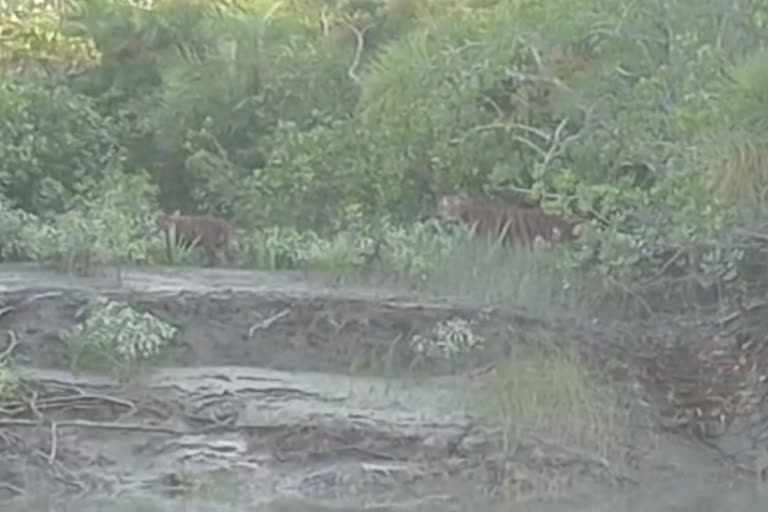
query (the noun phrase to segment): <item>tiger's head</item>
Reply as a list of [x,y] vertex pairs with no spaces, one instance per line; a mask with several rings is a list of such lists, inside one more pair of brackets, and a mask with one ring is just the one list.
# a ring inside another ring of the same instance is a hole
[[170,229],[171,225],[174,223],[174,219],[177,218],[180,214],[179,210],[175,210],[173,214],[167,214],[162,212],[155,217],[154,222],[155,228],[160,231],[164,231]]
[[440,198],[438,205],[438,214],[441,219],[447,222],[454,223],[458,223],[464,221],[468,210],[472,201],[464,196],[454,195],[448,195]]
[[552,239],[556,241],[577,241],[585,237],[589,228],[588,223],[582,220],[575,221],[565,221],[562,226],[557,226],[552,229]]

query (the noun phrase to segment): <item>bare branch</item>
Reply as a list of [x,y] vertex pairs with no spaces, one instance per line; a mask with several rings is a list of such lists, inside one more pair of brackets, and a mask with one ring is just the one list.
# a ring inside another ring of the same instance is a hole
[[353,60],[348,69],[347,74],[349,78],[359,85],[360,81],[359,77],[357,74],[357,69],[360,63],[361,56],[364,49],[366,32],[375,26],[373,23],[365,26],[361,29],[359,29],[350,22],[345,21],[344,23],[354,34],[356,38],[357,44]]
[[0,354],[0,364],[2,364],[11,354],[18,344],[18,341],[15,332],[9,329],[8,334],[8,345]]
[[53,464],[56,459],[58,442],[57,424],[54,420],[51,424],[51,435],[50,448],[48,458],[49,463]]
[[286,308],[264,320],[256,323],[249,329],[248,334],[248,338],[251,338],[256,331],[263,329],[267,329],[278,320],[286,316],[291,312],[290,308]]

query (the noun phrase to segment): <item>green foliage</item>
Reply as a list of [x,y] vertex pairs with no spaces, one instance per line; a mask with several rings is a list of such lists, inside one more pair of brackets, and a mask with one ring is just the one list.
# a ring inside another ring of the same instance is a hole
[[86,193],[103,177],[107,169],[118,165],[120,131],[118,125],[103,117],[95,110],[93,100],[60,87],[51,89],[36,83],[5,82],[0,89],[0,191],[17,206],[31,213],[56,213],[65,210],[74,195]]
[[16,399],[20,396],[22,389],[21,382],[17,374],[15,374],[3,361],[0,365],[0,401],[8,401]]
[[0,195],[0,258],[3,261],[27,259],[34,256],[28,244],[30,235],[36,231],[39,224],[39,220],[36,216],[21,209],[10,207],[10,201]]
[[[195,261],[195,255],[200,259],[200,255],[194,252],[196,248],[194,245],[199,242],[199,238],[190,244],[187,240],[182,239],[176,231],[176,224],[171,224],[168,229],[167,240],[163,239],[165,246],[164,256],[169,258],[172,262],[177,264],[189,261]],[[167,234],[163,233],[164,238]],[[170,255],[168,254],[170,250]]]
[[92,41],[87,38],[66,36],[58,31],[59,19],[55,8],[27,0],[11,2],[6,12],[0,12],[0,31],[3,35],[0,45],[0,67],[11,70],[16,74],[30,78],[46,80],[54,76],[59,76],[65,73],[79,72],[96,64],[98,57]]
[[93,264],[116,264],[145,262],[152,240],[146,235],[152,230],[153,202],[156,187],[150,184],[146,175],[140,174],[126,175],[110,172],[87,196],[78,198],[75,207],[45,223],[38,229],[28,234],[27,242],[36,259],[51,263],[64,270],[87,272]]
[[[100,59],[78,67],[78,75],[58,76],[57,86],[22,73],[0,93],[0,185],[9,202],[0,213],[8,219],[1,256],[63,261],[150,261],[160,259],[160,240],[147,236],[155,185],[163,211],[206,212],[232,220],[241,229],[239,264],[267,268],[382,268],[439,288],[438,277],[458,285],[457,269],[478,270],[467,258],[493,258],[429,221],[437,195],[456,191],[537,203],[550,212],[590,219],[591,234],[583,244],[547,263],[530,283],[517,274],[505,282],[514,297],[538,284],[548,298],[576,282],[565,274],[575,270],[608,287],[635,290],[669,271],[671,256],[685,253],[687,271],[723,276],[737,270],[745,257],[731,233],[739,218],[738,205],[761,203],[765,195],[764,108],[766,59],[761,43],[768,10],[761,0],[742,1],[736,7],[713,1],[552,0],[545,2],[330,1],[247,2],[162,0],[149,10],[122,0],[80,0],[45,14],[48,24],[29,21],[13,31],[14,48],[24,48],[26,60],[50,50],[36,43],[55,30],[62,43],[97,49]],[[503,293],[475,276],[489,288],[488,299]],[[148,177],[120,169],[147,169]]]
[[155,357],[170,344],[178,331],[175,327],[146,312],[141,313],[127,304],[107,299],[100,298],[91,304],[86,318],[71,329],[62,331],[60,336],[70,349],[70,364],[73,370],[78,370],[81,361],[92,364],[106,364],[114,369],[124,371],[129,369],[135,364]]
[[364,143],[368,137],[368,133],[358,131],[355,122],[339,120],[318,126],[310,130],[302,130],[294,123],[280,123],[272,136],[273,149],[265,167],[259,175],[258,182],[274,199],[262,202],[260,222],[269,221],[317,230],[328,229],[343,218],[340,213],[360,207],[364,208],[366,216],[372,217],[377,213],[384,213],[377,206],[380,202],[380,193],[388,190],[380,182],[380,169],[367,155],[368,151]]
[[422,278],[443,255],[450,251],[456,240],[450,233],[441,231],[433,222],[417,223],[407,227],[394,225],[384,220],[379,226],[365,225],[327,237],[321,237],[312,231],[301,231],[291,228],[269,228],[248,233],[240,243],[241,256],[247,265],[268,269],[283,269],[308,268],[317,270],[336,271],[365,267],[371,259],[378,258],[381,269],[408,278]]
[[719,122],[720,129],[711,135],[711,142],[703,153],[713,172],[713,183],[721,197],[739,204],[755,205],[763,202],[768,184],[768,173],[765,163],[767,149],[764,140],[768,124],[768,97],[765,92],[768,82],[768,53],[762,48],[725,67],[715,90],[715,109],[720,116]]
[[157,191],[145,173],[128,174],[110,173],[82,200],[82,209],[92,223],[92,227],[97,234],[97,238],[110,256],[110,261],[116,263],[139,262],[145,261],[148,240],[146,235],[152,225],[155,212],[154,198]]
[[468,391],[468,407],[494,426],[501,429],[504,441],[503,450],[513,452],[530,431],[566,440],[572,445],[601,457],[611,457],[629,441],[624,436],[630,420],[630,413],[620,400],[620,394],[614,388],[603,385],[578,358],[561,348],[567,340],[551,340],[544,334],[535,334],[530,339],[524,338],[513,347],[513,354],[497,365],[495,373],[481,389]]

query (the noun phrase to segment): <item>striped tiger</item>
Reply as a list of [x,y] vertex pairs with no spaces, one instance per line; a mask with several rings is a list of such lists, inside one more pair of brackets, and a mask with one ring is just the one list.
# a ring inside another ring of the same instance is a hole
[[555,242],[564,242],[578,240],[584,233],[586,224],[582,221],[570,221],[558,216],[549,214],[536,207],[518,207],[485,200],[474,199],[457,195],[442,196],[438,205],[438,214],[444,221],[460,224],[467,228],[475,235],[490,237],[513,246],[520,246],[530,249],[536,249],[550,246]]
[[173,215],[161,214],[155,220],[156,227],[164,233],[168,260],[172,264],[171,229],[175,235],[175,242],[188,247],[201,247],[205,250],[207,258],[206,266],[212,266],[221,261],[223,255],[228,263],[232,263],[232,259],[230,251],[230,241],[233,229],[226,221],[207,215],[192,216],[180,215],[177,210]]

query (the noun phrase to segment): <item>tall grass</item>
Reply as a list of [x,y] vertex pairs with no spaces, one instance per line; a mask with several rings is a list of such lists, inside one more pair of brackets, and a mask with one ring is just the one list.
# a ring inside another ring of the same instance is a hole
[[460,235],[448,249],[431,255],[429,269],[419,278],[420,289],[430,295],[458,297],[464,300],[487,304],[505,304],[528,309],[543,318],[567,318],[577,322],[590,322],[597,318],[626,316],[630,309],[637,306],[632,298],[594,273],[572,268],[565,264],[566,252],[573,249],[566,245],[535,251],[502,246],[498,243]]
[[[532,436],[562,446],[564,451],[606,467],[618,461],[631,433],[630,420],[631,410],[625,404],[630,390],[621,390],[621,384],[611,383],[576,350],[576,339],[554,339],[562,330],[523,331],[510,324],[507,338],[487,341],[504,347],[505,357],[494,362],[495,371],[482,386],[467,392],[465,403],[470,412],[502,435],[505,459],[512,456],[520,443]],[[429,293],[483,303],[506,304],[524,307],[542,319],[565,319],[575,327],[581,322],[590,323],[598,316],[625,315],[628,304],[614,299],[617,290],[612,290],[602,281],[564,265],[564,252],[571,248],[564,246],[533,252],[500,246],[497,242],[460,236],[450,249],[435,255],[422,286]],[[544,494],[551,494],[559,484],[542,482]],[[651,429],[647,429],[644,441],[652,446]]]
[[537,340],[528,340],[529,347],[518,346],[507,359],[498,363],[494,374],[483,387],[470,393],[470,408],[482,419],[502,430],[505,451],[514,451],[518,442],[531,435],[562,444],[595,460],[606,461],[612,458],[626,434],[625,430],[629,422],[629,411],[621,405],[619,393],[606,385],[603,378],[589,370],[579,358],[561,349],[551,350],[553,346],[542,334],[541,345],[536,347]]

